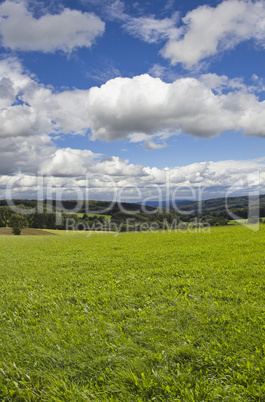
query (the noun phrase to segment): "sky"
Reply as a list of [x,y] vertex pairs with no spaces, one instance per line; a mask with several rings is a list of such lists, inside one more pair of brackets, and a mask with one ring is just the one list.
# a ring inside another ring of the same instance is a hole
[[151,200],[212,198],[265,192],[265,2],[260,0],[195,1],[191,0],[144,0],[140,2],[128,0],[66,0],[58,1],[4,0],[0,5],[0,198],[82,198],[138,202]]

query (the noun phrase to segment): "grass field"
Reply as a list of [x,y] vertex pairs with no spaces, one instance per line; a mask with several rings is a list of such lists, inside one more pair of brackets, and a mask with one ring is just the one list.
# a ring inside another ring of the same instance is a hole
[[[43,230],[28,228],[24,228],[23,230],[22,228],[21,235],[24,236],[41,236],[45,235],[56,234],[56,231]],[[8,227],[2,227],[4,228],[0,228],[0,235],[13,235],[12,228]]]
[[1,356],[0,371],[0,401],[199,401],[265,401],[265,274],[265,225],[261,225],[261,231],[254,232],[243,226],[215,227],[209,233],[183,232],[137,233],[107,234],[44,236],[0,236],[0,321]]
[[246,224],[248,223],[248,219],[240,219],[236,220],[229,220],[228,223],[229,225],[240,224]]
[[[248,223],[248,219],[240,219],[236,220],[229,220],[228,223],[229,225],[240,224],[246,224]],[[261,221],[264,223],[265,222],[265,218],[263,217],[261,217]]]

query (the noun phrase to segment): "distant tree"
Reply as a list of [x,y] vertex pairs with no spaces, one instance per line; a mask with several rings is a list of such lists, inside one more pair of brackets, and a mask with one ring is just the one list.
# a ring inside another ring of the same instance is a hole
[[224,217],[220,217],[218,220],[218,224],[221,226],[223,226],[227,225],[227,221]]
[[210,215],[206,216],[205,217],[205,222],[206,222],[211,226],[223,226],[227,225],[227,220],[223,217],[218,217]]
[[12,231],[14,235],[20,235],[21,233],[21,229],[27,226],[28,224],[28,222],[24,216],[17,214],[13,214],[11,217],[10,222],[11,223],[9,223],[12,228]]
[[49,213],[51,214],[47,214],[46,224],[46,228],[49,229],[56,229],[56,214],[54,213]]
[[30,227],[35,228],[41,229],[45,229],[46,227],[46,220],[47,214],[41,213],[34,213],[29,219],[30,223]]
[[5,227],[7,226],[10,219],[12,213],[11,209],[7,206],[3,206],[1,207],[0,208],[0,227]]

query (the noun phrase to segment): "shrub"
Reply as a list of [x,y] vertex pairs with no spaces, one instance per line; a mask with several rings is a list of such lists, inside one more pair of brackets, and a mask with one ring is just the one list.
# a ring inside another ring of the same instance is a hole
[[14,235],[19,235],[21,234],[21,230],[22,228],[27,226],[28,224],[28,223],[25,217],[21,215],[17,214],[13,214],[11,217],[10,222],[10,226],[12,227],[12,231]]

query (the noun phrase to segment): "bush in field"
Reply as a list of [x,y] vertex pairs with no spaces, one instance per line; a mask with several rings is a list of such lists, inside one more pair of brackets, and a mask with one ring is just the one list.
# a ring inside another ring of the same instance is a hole
[[21,233],[21,229],[19,227],[15,226],[12,228],[12,231],[15,236],[16,235],[20,235]]
[[11,217],[10,222],[10,226],[12,227],[12,231],[14,235],[19,235],[21,234],[21,230],[22,228],[27,226],[28,223],[25,217],[21,215],[17,214],[13,214]]

